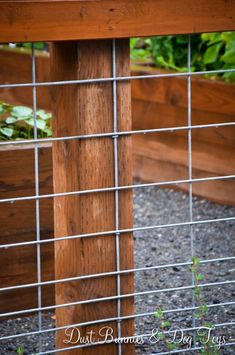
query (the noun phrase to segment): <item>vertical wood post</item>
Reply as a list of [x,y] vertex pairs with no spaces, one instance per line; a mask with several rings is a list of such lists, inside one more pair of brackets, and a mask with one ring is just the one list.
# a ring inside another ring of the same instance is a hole
[[[112,137],[59,141],[53,143],[53,173],[55,193],[114,186],[114,146]],[[52,88],[53,114],[53,127],[54,137],[99,133],[113,131],[113,91],[112,82],[72,85],[59,85]],[[106,231],[115,229],[115,191],[58,197],[54,198],[55,237]],[[108,77],[112,76],[112,40],[107,40],[96,41],[68,42],[60,42],[52,44],[51,63],[52,80],[67,80]],[[55,242],[55,279],[113,271],[117,269],[115,235],[102,235],[94,237]],[[56,304],[60,304],[117,295],[117,275],[108,276],[56,284]],[[112,300],[60,308],[56,309],[56,323],[57,327],[84,322],[117,317],[117,300]],[[130,81],[117,82],[117,117],[119,130],[131,130],[131,104]],[[118,155],[119,185],[126,185],[132,182],[131,136],[118,137]],[[130,190],[119,191],[119,228],[132,228],[132,194]],[[133,267],[133,244],[132,233],[120,234],[120,269],[128,269]],[[129,40],[116,40],[116,57],[117,75],[129,75]],[[118,354],[118,344],[84,348],[74,351],[66,351],[66,354]],[[104,325],[114,328],[114,336],[117,336],[117,321],[95,325],[78,327],[82,335],[86,335],[91,330],[95,333],[94,337],[99,340],[98,332]],[[132,293],[134,288],[133,273],[121,275],[121,294]],[[133,298],[121,299],[121,316],[134,314]],[[129,336],[134,334],[133,320],[121,321],[122,336]],[[57,348],[69,347],[63,342],[67,338],[64,331],[57,331]],[[132,344],[122,346],[123,354],[134,354],[134,348]]]

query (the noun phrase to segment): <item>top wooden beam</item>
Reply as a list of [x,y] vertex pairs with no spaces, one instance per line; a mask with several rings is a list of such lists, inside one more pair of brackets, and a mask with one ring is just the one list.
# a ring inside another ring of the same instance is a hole
[[176,34],[219,31],[231,30],[235,29],[235,0],[229,0],[116,0],[32,0],[0,1],[0,42],[48,41],[84,39],[115,38],[172,34]]

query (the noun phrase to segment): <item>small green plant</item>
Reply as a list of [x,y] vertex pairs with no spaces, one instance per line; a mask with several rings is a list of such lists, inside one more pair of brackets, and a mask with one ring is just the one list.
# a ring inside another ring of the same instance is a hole
[[[217,346],[212,340],[210,336],[208,336],[214,328],[213,324],[207,321],[207,317],[208,309],[205,301],[200,283],[204,278],[200,270],[200,260],[195,255],[192,259],[192,265],[190,269],[193,274],[195,282],[194,291],[196,304],[197,308],[197,312],[195,313],[195,317],[198,321],[199,325],[196,337],[199,346],[201,347],[200,352],[201,355],[219,355],[219,351]],[[156,334],[159,340],[161,340],[165,346],[170,352],[178,348],[179,344],[176,340],[171,341],[167,335],[172,325],[170,321],[164,318],[164,312],[162,308],[158,308],[154,315],[158,319],[159,323],[159,330]],[[210,332],[207,331],[210,330]]]
[[[0,140],[9,140],[26,139],[30,139],[34,137],[34,113],[32,109],[28,107],[24,106],[16,106],[0,101]],[[52,115],[44,110],[39,110],[36,112],[36,116],[37,134],[38,138],[44,138],[52,136],[51,121]]]
[[[200,260],[195,255],[192,259],[192,265],[191,270],[193,274],[194,278],[195,285],[194,289],[195,299],[197,307],[197,313],[195,313],[195,316],[198,320],[201,328],[213,330],[214,329],[214,325],[207,321],[207,317],[208,309],[204,297],[202,289],[199,285],[201,281],[203,281],[204,277],[200,271]],[[208,331],[204,332],[201,329],[197,334],[196,338],[199,344],[202,348],[200,352],[203,355],[218,355],[219,351],[216,347],[212,342],[210,337],[208,337]]]
[[159,340],[161,340],[165,346],[169,351],[172,351],[178,349],[178,345],[174,342],[169,341],[169,340],[167,336],[167,328],[168,330],[171,326],[171,322],[170,321],[165,319],[164,316],[164,312],[162,308],[157,308],[159,309],[155,312],[155,316],[158,320],[160,325],[159,328],[159,332],[156,334]]
[[[130,42],[132,60],[149,61],[153,62],[158,67],[182,72],[186,72],[188,69],[187,65],[188,49],[188,36],[184,35],[180,35],[176,36],[162,36],[146,38],[133,38]],[[215,33],[208,33],[192,35],[191,38],[191,71],[203,71],[225,69],[235,69],[235,32],[217,32]],[[219,75],[210,75],[210,78],[215,78],[219,77],[228,82],[235,82],[235,72],[227,72]]]
[[17,354],[20,355],[24,355],[24,348],[25,347],[21,346],[17,348]]

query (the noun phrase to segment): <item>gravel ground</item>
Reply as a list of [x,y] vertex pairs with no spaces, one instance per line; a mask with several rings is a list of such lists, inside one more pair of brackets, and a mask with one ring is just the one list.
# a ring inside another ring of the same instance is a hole
[[[159,228],[135,233],[135,264],[136,268],[159,265],[181,263],[190,261],[191,251],[190,226],[179,226],[168,228]],[[144,226],[170,224],[188,221],[189,217],[189,201],[186,194],[168,189],[160,189],[156,187],[150,188],[140,188],[135,190],[134,200],[135,226]],[[235,225],[234,221],[221,222],[196,225],[192,228],[194,254],[201,260],[222,258],[234,255],[235,231]],[[136,292],[166,289],[191,285],[192,277],[189,266],[175,266],[137,272],[135,276],[135,282]],[[190,290],[182,290],[161,292],[136,297],[136,314],[155,312],[160,307],[164,310],[171,310],[179,308],[190,308],[192,304],[192,295]],[[234,322],[235,310],[233,305],[217,306],[221,303],[234,301],[235,291],[233,284],[224,284],[222,285],[203,288],[204,302],[214,306],[208,309],[208,320],[214,324]],[[193,197],[193,212],[194,220],[202,220],[235,216],[235,208],[219,205]],[[235,269],[235,261],[213,262],[201,265],[201,272],[204,277],[203,283],[221,282],[234,279]],[[25,318],[4,321],[0,323],[0,332],[1,336],[37,330],[37,316],[32,316]],[[26,338],[0,342],[0,355],[16,354],[17,348],[24,345],[24,354],[29,354],[37,351],[37,336],[30,336]],[[179,327],[182,329],[192,327],[192,315],[190,311],[167,312],[164,318],[170,320],[173,328]],[[157,329],[159,325],[155,316],[136,317],[136,334],[151,334],[153,329]],[[152,344],[148,336],[143,345],[137,345],[136,350],[137,355],[155,353],[166,350],[163,344]],[[235,339],[234,326],[224,325],[217,328],[213,335],[224,337],[227,343]],[[54,348],[54,332],[42,335],[42,342],[44,351]],[[43,314],[43,328],[48,329],[54,326],[53,314]],[[220,354],[235,354],[235,346],[220,349]],[[188,350],[181,354],[192,354]],[[189,332],[183,335],[191,335]]]
[[[189,225],[171,228],[160,228],[146,232],[138,232],[135,236],[135,261],[137,267],[181,263],[190,261],[191,252],[190,231]],[[156,188],[140,188],[135,195],[135,225],[142,226],[179,223],[189,220],[189,200],[187,195],[183,193],[165,189],[161,189]],[[220,222],[194,226],[192,230],[194,254],[201,260],[221,258],[234,255],[235,245],[235,224],[233,220],[229,222]],[[136,273],[135,283],[137,293],[146,290],[167,289],[174,287],[180,287],[191,284],[192,278],[189,266],[177,267],[150,270]],[[136,313],[153,312],[160,307],[164,310],[170,310],[178,308],[192,307],[192,295],[190,290],[178,290],[180,291],[156,293],[136,298]],[[235,215],[235,208],[219,205],[194,197],[193,202],[193,220],[202,220],[218,218],[231,217]],[[234,279],[235,261],[206,263],[199,269],[204,277],[203,283],[217,282]],[[234,285],[212,286],[203,290],[204,303],[214,305],[221,303],[234,301],[235,291]],[[235,310],[234,306],[218,307],[209,308],[208,318],[213,324],[224,323],[234,321]],[[173,328],[188,328],[192,326],[192,312],[167,313],[164,318],[170,320]],[[156,317],[140,317],[136,319],[136,334],[152,333],[152,329],[159,327]],[[158,344],[152,346],[148,338],[144,344],[138,347],[137,354],[148,354],[165,350]],[[235,338],[234,327],[218,327],[217,335],[225,336],[228,342]],[[235,354],[235,346],[222,349],[220,354]],[[184,335],[190,334],[184,332]]]

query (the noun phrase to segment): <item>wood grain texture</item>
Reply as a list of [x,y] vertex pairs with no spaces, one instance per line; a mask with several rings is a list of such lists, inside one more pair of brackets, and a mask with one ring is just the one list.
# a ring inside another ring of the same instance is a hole
[[[53,142],[53,158],[54,192],[81,190],[114,186],[113,140],[109,138]],[[100,132],[110,132],[113,128],[113,117],[112,84],[108,83],[99,84],[59,86],[55,88],[53,93],[54,121],[54,135],[58,136],[95,133]],[[56,237],[86,233],[100,232],[114,229],[114,192],[105,192],[86,195],[54,198],[55,232]],[[61,278],[111,271],[116,271],[116,252],[114,235],[106,236],[102,235],[98,237],[86,238],[55,243],[55,278]],[[85,42],[71,42],[54,44],[51,58],[52,78],[56,80],[93,77],[103,77],[111,75],[111,41]],[[116,278],[111,276],[75,282],[64,283],[56,285],[56,304],[116,295]],[[56,313],[57,326],[72,324],[117,316],[116,300],[94,304],[81,305],[58,309]],[[130,129],[131,123],[131,107],[130,83],[118,83],[118,115],[119,127],[123,129]],[[118,140],[119,152],[119,173],[120,183],[130,184],[132,179],[131,160],[131,137],[126,137]],[[132,226],[132,214],[131,191],[120,194],[120,228],[127,228]],[[120,252],[121,256],[121,269],[133,268],[133,245],[132,234],[121,236]],[[126,75],[129,71],[129,58],[128,41],[117,42],[117,68],[120,74]],[[87,354],[117,354],[117,345],[104,345],[99,347],[84,348],[76,352]],[[133,293],[133,275],[127,275],[121,278],[122,293]],[[133,314],[133,299],[122,300],[122,315]],[[122,325],[122,336],[134,334],[133,321],[124,321]],[[92,329],[96,334],[96,339],[100,338],[98,332],[101,326],[87,326],[80,329],[83,336]],[[63,342],[65,336],[64,331],[57,334],[57,348],[67,346]],[[131,354],[133,350],[133,345],[125,345],[124,354]],[[116,323],[104,324],[112,326],[116,335]],[[65,353],[73,354],[72,350]]]
[[[0,198],[7,198],[23,196],[31,196],[35,194],[34,179],[34,149],[28,145],[19,147],[14,146],[6,149],[0,148]],[[1,244],[23,242],[36,240],[36,217],[35,200],[10,203],[1,203],[0,208]],[[37,282],[37,268],[36,245],[4,249],[0,249],[0,287],[14,286],[28,283]],[[37,288],[33,287],[0,293],[0,312],[2,313],[37,307]],[[39,150],[39,170],[40,194],[45,194],[52,193],[52,156],[51,147],[41,147]],[[53,238],[53,203],[52,199],[40,200],[40,219],[41,223],[40,228],[41,239]],[[53,243],[42,245],[41,251],[42,280],[46,281],[54,279],[53,247]],[[54,305],[54,286],[43,287],[43,306]]]
[[[132,82],[133,129],[146,129],[170,127],[187,126],[187,78],[172,78],[143,79]],[[188,133],[186,129],[173,132],[164,132],[133,137],[134,172],[134,176],[144,181],[155,182],[188,179]],[[217,127],[192,130],[192,150],[193,178],[199,178],[234,174],[235,168],[233,153],[235,149],[235,126]],[[192,78],[192,124],[197,125],[233,122],[235,118],[234,104],[235,86],[218,81],[205,80],[201,78]],[[221,203],[235,205],[234,193],[235,187],[234,180],[193,183],[193,194]],[[132,71],[133,75],[150,73],[154,74],[159,72],[155,68],[136,68]],[[188,192],[188,183],[176,186]]]
[[[187,140],[182,137],[175,139],[171,138],[168,144],[166,138],[163,142],[156,136],[149,140],[144,137],[135,137],[133,140],[133,149],[134,153],[133,158],[134,176],[142,181],[149,182],[158,182],[176,180],[188,179],[187,150]],[[216,176],[226,174],[234,174],[234,160],[230,149],[222,148],[215,145],[210,145],[210,150],[208,150],[208,144],[197,142],[197,150],[193,154],[193,178],[204,178],[207,176]],[[193,183],[193,194],[203,198],[206,198],[217,203],[225,204],[235,206],[234,192],[235,190],[235,182],[233,178],[229,180],[224,180],[201,182],[197,182]],[[181,184],[177,186],[173,185],[166,185],[171,188],[180,189],[187,192],[189,187],[188,184]],[[221,172],[216,169],[221,163]],[[225,156],[229,159],[223,160]]]
[[[187,79],[185,76],[177,77],[164,77],[149,79],[132,80],[132,96],[136,99],[145,101],[151,103],[165,104],[174,108],[187,108]],[[192,76],[191,82],[192,100],[191,106],[193,110],[199,110],[207,112],[224,114],[229,115],[235,115],[235,108],[233,103],[233,99],[235,96],[235,85],[227,83],[221,80],[206,80],[204,76],[198,76]],[[143,65],[132,65],[132,75],[151,75],[173,73],[165,70]],[[168,124],[168,120],[161,121],[164,125]],[[224,117],[221,114],[221,119]]]
[[[32,83],[32,56],[27,52],[23,52],[19,50],[8,50],[1,48],[0,51],[0,82],[5,84],[28,83]],[[33,107],[32,87],[19,87],[17,88],[10,88],[0,89],[0,100],[13,104],[23,104]],[[49,54],[45,53],[42,55],[36,55],[36,78],[37,82],[50,81],[50,75]],[[37,107],[50,110],[50,87],[37,87]]]
[[45,1],[22,1],[0,1],[0,42],[16,42],[70,40],[81,39],[116,38],[157,35],[221,31],[234,29],[235,19],[235,2],[231,0],[179,0],[175,1],[169,0],[103,0]]

